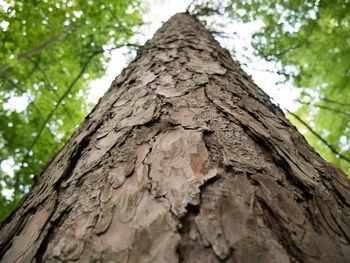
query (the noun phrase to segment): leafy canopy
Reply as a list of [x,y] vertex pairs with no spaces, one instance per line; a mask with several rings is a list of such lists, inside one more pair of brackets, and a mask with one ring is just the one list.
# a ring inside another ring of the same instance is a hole
[[292,121],[303,134],[311,145],[327,160],[336,164],[350,175],[350,34],[350,0],[335,0],[331,1],[323,0],[240,0],[232,1],[225,9],[229,16],[245,23],[258,20],[263,21],[264,25],[253,35],[252,42],[256,55],[268,61],[275,61],[280,67],[279,71],[286,77],[286,81],[292,81],[294,86],[303,90],[299,99],[300,107],[295,113],[289,114]]
[[[108,50],[130,44],[131,37],[136,33],[135,27],[142,23],[140,7],[140,1],[128,0],[30,0],[7,0],[0,9],[0,88],[0,160],[1,164],[0,175],[0,220],[9,213],[32,184],[34,176],[40,173],[62,146],[66,143],[76,126],[80,123],[91,107],[86,103],[88,84],[91,80],[102,77],[110,55]],[[17,102],[18,107],[10,106]],[[13,168],[15,174],[10,174]]]

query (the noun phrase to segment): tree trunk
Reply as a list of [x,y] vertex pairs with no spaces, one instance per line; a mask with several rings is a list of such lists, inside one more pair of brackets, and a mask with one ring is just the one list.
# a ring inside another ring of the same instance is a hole
[[112,84],[93,111],[75,132],[71,139],[42,174],[18,209],[5,220],[0,231],[0,247],[2,262],[187,262],[350,262],[350,184],[346,176],[336,167],[323,160],[288,121],[281,110],[270,102],[268,96],[253,83],[251,79],[196,19],[186,14],[177,14],[159,29],[152,40],[148,41],[135,59]]

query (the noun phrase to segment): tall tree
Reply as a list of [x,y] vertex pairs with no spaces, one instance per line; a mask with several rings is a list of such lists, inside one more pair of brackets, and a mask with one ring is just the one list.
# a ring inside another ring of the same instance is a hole
[[95,108],[75,132],[70,140],[42,174],[36,178],[36,183],[17,210],[3,222],[0,232],[0,253],[2,262],[56,262],[60,261],[103,262],[350,262],[350,181],[340,169],[322,159],[288,121],[281,110],[270,102],[268,96],[253,83],[251,79],[195,18],[186,14],[177,14],[167,22],[141,50],[135,59],[114,82]]

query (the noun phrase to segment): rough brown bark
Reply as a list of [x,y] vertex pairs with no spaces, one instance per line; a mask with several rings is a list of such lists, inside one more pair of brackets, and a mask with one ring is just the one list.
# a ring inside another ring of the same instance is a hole
[[142,49],[136,58],[112,84],[110,89],[38,180],[21,205],[2,225],[0,247],[2,262],[67,262],[71,261],[90,262],[350,262],[350,182],[339,169],[323,160],[288,121],[281,110],[270,102],[268,96],[255,85],[251,79],[198,21],[186,14],[178,14],[169,20]]

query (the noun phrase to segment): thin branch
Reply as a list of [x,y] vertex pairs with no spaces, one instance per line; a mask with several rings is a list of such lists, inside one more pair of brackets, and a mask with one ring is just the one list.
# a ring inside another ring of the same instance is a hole
[[332,103],[337,104],[342,106],[346,106],[350,107],[350,104],[344,103],[343,103],[329,99],[325,98],[321,98],[322,100]]
[[296,101],[302,104],[313,106],[327,110],[335,112],[339,114],[341,114],[347,117],[350,117],[350,114],[346,112],[341,111],[337,109],[331,108],[327,106],[317,104],[313,104],[309,102],[303,102],[299,100]]
[[[111,15],[118,23],[118,26],[120,26],[126,35],[131,35],[135,33],[125,27],[121,22],[120,20],[109,7],[108,5],[103,3],[102,1],[98,0],[96,1],[98,2],[102,5],[104,5],[107,10]],[[114,28],[118,29],[117,27]]]
[[212,30],[208,32],[212,33],[210,34],[217,35],[218,37],[230,39],[234,39],[234,35],[237,38],[245,40],[245,39],[242,38],[238,33],[234,32],[230,32],[230,33],[219,31]]
[[[51,44],[57,41],[58,41],[61,36],[62,35],[56,36],[54,35],[52,38],[39,45],[39,46],[30,50],[20,53],[17,58],[17,61],[19,61],[24,58],[26,58],[32,55],[37,54],[43,50],[45,48]],[[10,67],[10,63],[6,63],[2,65],[0,71],[4,72],[5,71]]]
[[[71,33],[73,31],[77,28],[76,25],[71,25],[64,32],[59,35],[53,35],[49,40],[45,41],[38,46],[30,50],[25,51],[21,53],[17,56],[17,62],[23,59],[39,53],[43,50],[48,46],[58,41],[64,36],[67,34]],[[1,65],[0,70],[1,72],[5,72],[10,66],[10,64],[8,63],[4,63],[6,64]]]
[[[28,58],[32,63],[36,65],[39,71],[40,71],[44,78],[44,83],[45,81],[54,93],[57,99],[61,98],[60,97],[56,91],[57,90],[53,89],[53,86],[48,78],[48,77],[44,71],[43,71],[38,62],[35,61],[30,58]],[[62,105],[64,109],[67,114],[67,115],[71,120],[74,126],[76,125],[76,123],[73,117],[70,112],[64,104],[62,104]]]
[[286,111],[294,117],[301,123],[313,134],[328,147],[331,151],[342,159],[350,163],[350,159],[343,155],[338,151],[328,142],[320,135],[316,132],[305,122],[297,115],[293,113],[286,109]]
[[[20,87],[11,80],[8,78],[7,73],[8,72],[4,72],[3,75],[4,80],[9,82],[19,90],[23,93],[25,93],[25,90],[24,89]],[[37,66],[35,65],[34,64],[32,68],[29,72],[25,77],[21,78],[18,82],[20,82],[29,78],[30,78],[33,73],[37,70]]]
[[[240,56],[245,59],[246,59],[246,62],[244,63],[240,63],[242,64],[255,63],[260,61],[255,61],[250,57],[244,54],[237,53],[240,55],[238,56]],[[246,66],[248,67],[247,64]]]
[[[324,97],[320,97],[320,99],[325,101],[328,102],[336,104],[343,106],[350,107],[350,104],[336,101],[336,100],[329,99]],[[301,95],[312,97],[312,96],[304,91],[303,92],[302,90]]]
[[267,69],[263,69],[255,68],[249,66],[248,63],[241,63],[241,65],[243,65],[247,67],[252,70],[266,72],[270,73],[275,74],[281,75],[287,78],[291,77],[291,75],[287,73],[277,70],[275,71]]
[[[41,116],[43,116],[41,112],[34,102],[35,101],[31,101],[29,105],[30,105],[36,110],[38,114],[40,119],[43,121],[44,121],[43,117]],[[20,87],[15,83],[12,80],[8,79],[7,79],[9,82],[23,93],[25,93],[25,90]],[[46,127],[50,135],[55,143],[55,151],[58,147],[58,145],[56,141],[55,142],[55,137],[49,128],[50,127]]]
[[192,2],[187,6],[186,11],[187,14],[190,14],[190,8],[193,6],[191,5],[195,5],[193,4],[198,0],[192,0]]
[[273,58],[273,57],[277,57],[277,58],[282,56],[290,51],[291,51],[300,47],[301,47],[300,43],[299,45],[296,45],[281,51],[281,52],[273,54],[265,54],[260,51],[260,50],[258,51],[259,55],[265,59],[265,60],[269,62],[274,61]]

